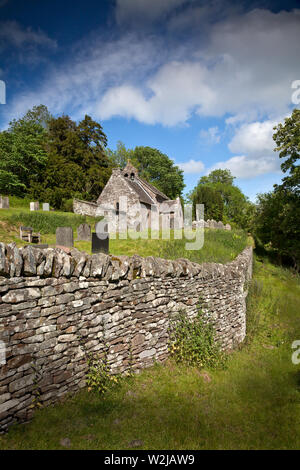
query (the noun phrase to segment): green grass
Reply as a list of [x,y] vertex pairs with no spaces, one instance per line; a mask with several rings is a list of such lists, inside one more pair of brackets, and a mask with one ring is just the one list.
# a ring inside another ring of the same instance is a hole
[[139,449],[300,449],[300,367],[291,362],[291,342],[300,338],[299,308],[300,304],[300,278],[288,271],[266,263],[256,262],[253,281],[248,300],[248,333],[247,340],[241,349],[229,355],[227,370],[206,370],[207,375],[195,368],[177,365],[171,362],[150,368],[131,379],[125,379],[121,385],[102,396],[84,390],[60,404],[37,411],[32,423],[15,426],[5,435],[0,437],[0,449],[61,449],[60,440],[68,437],[71,441],[71,449],[131,449],[131,441],[138,439],[143,442]]
[[[174,231],[171,231],[171,240],[163,239],[161,231],[158,235],[159,239],[151,239],[150,233],[141,232],[138,239],[134,239],[131,231],[126,240],[110,237],[110,254],[131,256],[137,254],[144,257],[149,256],[154,256],[169,259],[186,258],[198,263],[207,262],[214,262],[225,263],[231,261],[244,249],[248,242],[246,234],[239,230],[226,231],[222,230],[212,230],[206,229],[203,248],[195,250],[186,250],[186,244],[194,240],[183,239],[174,239]],[[30,212],[28,203],[25,208],[23,200],[16,199],[14,208],[14,199],[11,209],[0,209],[0,240],[6,243],[15,242],[19,247],[27,244],[19,239],[19,225],[31,226],[35,232],[41,232],[41,242],[54,247],[56,239],[55,234],[56,228],[60,226],[71,226],[74,231],[74,247],[91,254],[91,242],[76,242],[77,235],[76,230],[81,223],[89,223],[94,231],[97,219],[72,213],[55,211],[47,212],[40,211]]]

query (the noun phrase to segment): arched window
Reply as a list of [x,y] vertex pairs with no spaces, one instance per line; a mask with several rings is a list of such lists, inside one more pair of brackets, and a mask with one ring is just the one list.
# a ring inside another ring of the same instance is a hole
[[134,181],[134,175],[135,177],[134,173],[131,173],[130,177],[132,181],[133,179]]
[[128,177],[128,173],[127,173],[123,175],[125,176],[123,177]]
[[117,202],[116,205],[116,214],[118,217],[119,213],[119,202]]

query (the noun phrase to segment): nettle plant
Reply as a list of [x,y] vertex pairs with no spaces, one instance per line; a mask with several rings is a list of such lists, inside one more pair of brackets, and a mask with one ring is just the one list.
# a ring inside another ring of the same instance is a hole
[[213,368],[224,368],[226,364],[226,354],[222,351],[220,346],[215,337],[215,331],[212,325],[204,320],[204,314],[199,305],[197,315],[194,319],[189,319],[183,309],[170,319],[169,336],[169,352],[171,357],[178,363],[182,363],[200,368],[206,367]]
[[108,358],[108,354],[109,348],[107,344],[104,345],[104,349],[102,353],[98,352],[88,353],[81,338],[80,341],[80,345],[86,355],[87,364],[86,383],[88,391],[94,391],[98,393],[103,394],[114,387],[120,384],[121,380],[126,377],[130,377],[133,375],[131,343],[129,346],[129,369],[124,375],[111,373],[111,367]]

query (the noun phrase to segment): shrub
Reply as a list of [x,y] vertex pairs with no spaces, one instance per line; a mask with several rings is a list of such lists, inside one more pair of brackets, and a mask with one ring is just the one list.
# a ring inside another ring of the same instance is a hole
[[188,318],[184,311],[179,312],[171,319],[170,324],[169,350],[170,356],[174,358],[177,363],[181,362],[191,366],[201,367],[221,368],[225,368],[226,358],[225,353],[221,350],[220,346],[215,338],[214,328],[211,324],[204,321],[202,310],[198,306],[198,312],[196,318],[192,319]]

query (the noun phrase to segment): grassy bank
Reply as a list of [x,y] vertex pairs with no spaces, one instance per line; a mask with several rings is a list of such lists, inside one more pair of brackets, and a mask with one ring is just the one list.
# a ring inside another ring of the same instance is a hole
[[[207,262],[214,262],[225,263],[232,260],[244,249],[248,242],[246,234],[239,230],[226,231],[222,230],[213,230],[205,229],[204,242],[202,249],[188,249],[188,245],[194,241],[187,238],[178,239],[174,239],[174,231],[171,231],[171,240],[164,239],[161,232],[156,234],[158,239],[152,238],[150,233],[143,232],[138,234],[129,231],[127,239],[111,238],[109,246],[110,253],[114,255],[124,255],[131,256],[135,254],[142,256],[155,256],[169,259],[186,258],[198,263]],[[74,233],[74,247],[91,254],[91,242],[77,242],[77,227],[84,222],[91,225],[93,231],[95,231],[95,222],[100,219],[70,213],[54,211],[50,212],[37,211],[32,213],[28,208],[20,207],[15,207],[8,210],[0,209],[0,241],[7,243],[14,242],[19,246],[27,244],[19,239],[19,227],[23,225],[32,227],[34,231],[41,233],[41,243],[45,243],[51,246],[55,246],[56,237],[55,233],[57,227],[66,226],[72,226]],[[136,235],[141,237],[136,240]]]
[[253,281],[248,299],[248,333],[246,342],[239,350],[229,355],[227,370],[199,370],[195,368],[175,365],[171,362],[144,371],[131,379],[127,379],[120,385],[103,396],[83,391],[59,405],[38,411],[31,423],[13,427],[7,435],[0,437],[0,449],[61,449],[60,439],[70,438],[70,449],[131,449],[138,443],[138,449],[296,449],[300,447],[300,366],[291,362],[291,342],[300,338],[300,282],[298,277],[283,269],[266,263],[256,262]]

